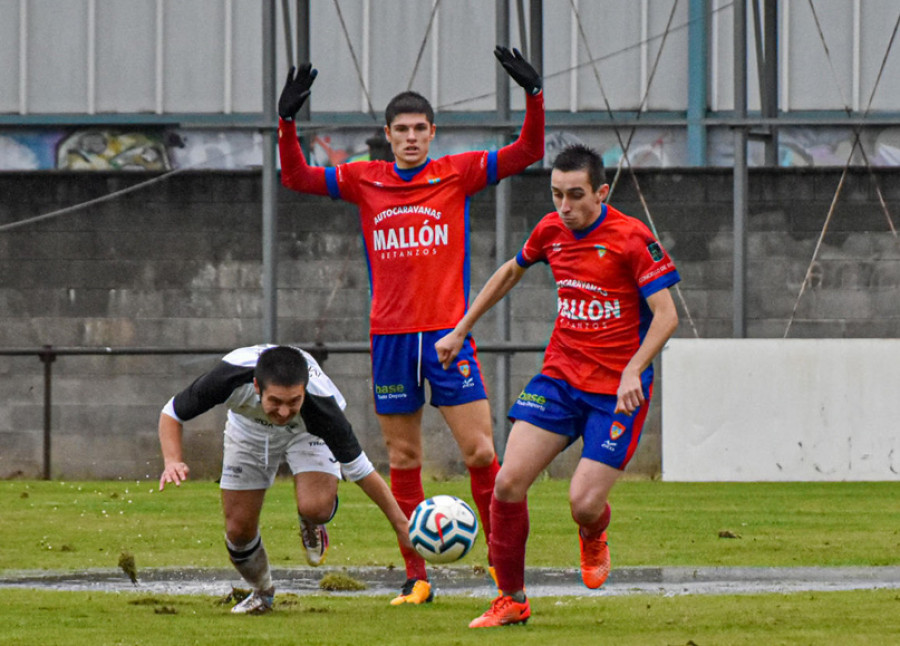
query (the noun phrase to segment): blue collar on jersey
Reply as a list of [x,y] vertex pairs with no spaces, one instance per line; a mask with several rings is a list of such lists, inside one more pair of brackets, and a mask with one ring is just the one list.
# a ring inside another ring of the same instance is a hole
[[398,176],[405,181],[411,181],[431,160],[427,157],[425,161],[420,165],[416,167],[407,169],[400,169],[395,162],[394,165],[394,169]]
[[588,227],[582,230],[572,231],[573,234],[576,239],[582,239],[594,231],[604,221],[607,214],[607,207],[606,203],[602,203],[600,216]]

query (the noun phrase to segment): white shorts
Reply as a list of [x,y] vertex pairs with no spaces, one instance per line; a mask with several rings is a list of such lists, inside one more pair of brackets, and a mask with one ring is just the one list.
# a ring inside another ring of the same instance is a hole
[[277,471],[282,462],[286,461],[293,475],[304,472],[323,472],[341,478],[340,465],[322,439],[303,430],[292,433],[285,430],[265,431],[261,430],[239,429],[228,420],[224,433],[224,452],[220,488],[227,490],[251,490],[268,489],[274,482]]

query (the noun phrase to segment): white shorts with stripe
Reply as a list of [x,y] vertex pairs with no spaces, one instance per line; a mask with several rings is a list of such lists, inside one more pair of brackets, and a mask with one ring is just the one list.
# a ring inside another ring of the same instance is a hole
[[220,488],[227,490],[250,490],[267,489],[273,485],[280,463],[286,461],[293,475],[304,472],[323,472],[341,478],[340,465],[322,439],[300,428],[292,433],[283,427],[266,429],[235,425],[228,419],[224,434],[224,452]]

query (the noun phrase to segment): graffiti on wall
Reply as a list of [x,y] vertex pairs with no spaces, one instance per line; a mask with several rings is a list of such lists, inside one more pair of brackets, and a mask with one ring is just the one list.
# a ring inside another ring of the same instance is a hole
[[[164,128],[127,129],[98,127],[60,130],[42,129],[0,131],[0,170],[122,170],[166,171],[174,169],[258,169],[262,163],[263,139],[259,132]],[[793,127],[778,130],[778,161],[782,167],[822,166],[864,165],[900,166],[900,127],[867,128],[862,131],[858,147],[852,129],[829,127]],[[549,167],[559,150],[572,143],[585,143],[600,151],[607,167],[615,167],[622,162],[626,149],[628,163],[635,167],[654,168],[686,166],[688,157],[686,133],[683,128],[602,129],[585,126],[547,131],[544,167]],[[319,131],[303,142],[311,164],[330,167],[349,161],[393,158],[379,127],[368,131]],[[469,150],[494,150],[506,143],[497,135],[472,128],[443,132],[435,139],[431,152],[433,157]],[[708,139],[708,165],[729,167],[733,166],[733,136],[729,128],[710,129]],[[754,167],[764,165],[764,145],[758,141],[750,141],[749,164]]]

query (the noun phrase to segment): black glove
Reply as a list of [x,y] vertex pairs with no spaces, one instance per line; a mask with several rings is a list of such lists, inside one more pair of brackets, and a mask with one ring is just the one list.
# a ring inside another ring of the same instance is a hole
[[300,109],[310,94],[310,89],[317,75],[317,70],[312,68],[310,62],[302,63],[298,71],[293,66],[289,71],[286,82],[279,99],[278,106],[278,115],[285,120],[292,120]]
[[495,56],[508,74],[530,95],[536,95],[542,90],[542,80],[540,76],[532,66],[527,62],[519,51],[514,48],[511,52],[507,47],[497,46],[494,51]]

